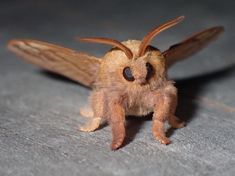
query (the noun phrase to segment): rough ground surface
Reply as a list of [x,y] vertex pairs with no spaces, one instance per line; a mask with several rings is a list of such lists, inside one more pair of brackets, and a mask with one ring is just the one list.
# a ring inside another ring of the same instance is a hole
[[[87,1],[83,3],[76,1],[14,1],[0,1],[0,175],[24,176],[33,175],[41,176],[58,175],[152,175],[200,175],[227,176],[235,174],[235,96],[234,89],[235,85],[234,22],[234,1],[211,1],[207,0],[163,2],[152,1]],[[220,24],[225,26],[226,31],[220,39],[201,53],[184,62],[177,65],[170,70],[170,77],[176,79],[180,94],[180,100],[177,114],[188,122],[187,127],[176,131],[168,130],[168,134],[173,142],[168,146],[161,145],[153,139],[151,132],[151,119],[129,119],[127,125],[128,136],[124,147],[112,153],[109,147],[111,136],[109,127],[105,127],[93,133],[82,133],[77,131],[77,127],[87,121],[79,115],[79,108],[85,105],[90,91],[76,83],[40,70],[19,60],[5,49],[6,42],[11,38],[32,38],[48,41],[101,56],[109,47],[92,44],[78,43],[73,40],[73,36],[102,36],[125,40],[129,38],[140,39],[154,26],[182,14],[187,17],[184,23],[163,33],[154,40],[153,44],[163,50],[192,33],[214,25]]]

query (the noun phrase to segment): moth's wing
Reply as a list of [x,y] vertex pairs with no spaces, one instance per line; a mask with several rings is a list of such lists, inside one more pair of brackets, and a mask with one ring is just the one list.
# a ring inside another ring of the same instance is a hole
[[81,83],[86,86],[91,87],[94,82],[95,81],[100,64],[100,59],[93,56],[90,56],[84,53],[77,52],[67,48],[44,42],[32,40],[22,39],[24,40],[11,40],[8,44],[8,48],[13,52],[21,57],[27,61],[44,69],[60,74],[73,80]]
[[223,32],[224,30],[225,29],[221,26],[217,26],[202,31],[198,33],[197,33],[183,41],[170,47],[169,49],[163,52],[164,57],[166,58],[167,66],[169,67],[175,63],[184,59],[194,54],[202,49],[209,44],[209,43],[217,38],[219,34]]

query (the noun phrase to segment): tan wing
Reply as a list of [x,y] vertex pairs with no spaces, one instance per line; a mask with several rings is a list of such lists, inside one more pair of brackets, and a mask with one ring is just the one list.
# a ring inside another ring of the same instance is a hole
[[22,39],[24,40],[12,40],[8,43],[8,47],[11,51],[20,56],[27,61],[33,64],[43,68],[50,71],[60,74],[73,80],[81,83],[86,86],[91,87],[95,80],[100,64],[100,59],[83,53],[73,51],[73,50],[62,47],[52,44],[44,42],[32,40]]
[[190,56],[194,54],[206,46],[212,41],[217,38],[220,33],[224,31],[224,28],[221,26],[216,26],[218,27],[213,27],[202,31],[198,33],[179,43],[172,46],[167,50],[163,52],[164,58],[165,56],[167,63],[168,68],[176,62],[185,59]]

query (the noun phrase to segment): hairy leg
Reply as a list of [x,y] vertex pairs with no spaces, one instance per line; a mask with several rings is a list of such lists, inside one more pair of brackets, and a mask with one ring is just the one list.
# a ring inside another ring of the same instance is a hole
[[185,126],[185,123],[179,119],[179,118],[174,115],[175,113],[178,101],[177,92],[175,91],[171,91],[169,95],[171,96],[171,102],[170,115],[168,117],[168,121],[170,125],[174,128],[181,128]]
[[169,99],[164,96],[157,100],[161,100],[161,103],[156,105],[155,108],[153,117],[152,132],[154,137],[161,143],[166,145],[170,143],[170,140],[166,137],[165,133],[164,124],[167,119],[167,115],[168,117],[170,113],[169,110]]
[[124,140],[125,136],[125,113],[124,109],[119,103],[115,102],[111,102],[110,105],[109,110],[110,108],[110,114],[109,121],[112,131],[112,140],[111,149],[114,150],[118,149],[122,144]]
[[104,101],[104,97],[102,92],[96,92],[91,95],[91,99],[92,109],[90,108],[84,108],[80,109],[80,114],[86,117],[92,118],[84,125],[85,126],[80,127],[80,131],[89,132],[96,131],[94,130],[98,129],[101,123],[104,116],[104,106],[105,102]]
[[163,144],[167,144],[166,145],[170,143],[170,140],[166,137],[165,132],[164,125],[165,121],[169,120],[169,118],[175,110],[177,102],[177,92],[176,88],[172,85],[169,85],[160,91],[157,91],[154,96],[152,96],[154,103],[154,112],[153,117],[152,132],[154,136],[157,140]]

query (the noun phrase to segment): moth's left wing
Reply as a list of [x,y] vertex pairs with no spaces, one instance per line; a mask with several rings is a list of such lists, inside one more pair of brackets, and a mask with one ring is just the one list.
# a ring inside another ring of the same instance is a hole
[[18,55],[25,60],[33,64],[42,68],[62,75],[80,83],[86,86],[91,87],[94,82],[95,82],[97,74],[100,64],[100,59],[81,52],[77,52],[73,50],[49,43],[44,42],[35,40],[21,39],[23,40],[11,40],[8,44],[8,48],[13,52]]
[[209,44],[209,43],[217,38],[219,34],[223,32],[224,30],[225,29],[221,26],[216,26],[218,27],[214,27],[207,29],[195,34],[194,35],[179,43],[172,46],[167,50],[163,52],[164,57],[166,58],[167,66],[169,67],[175,63],[184,59],[194,54],[202,49]]

